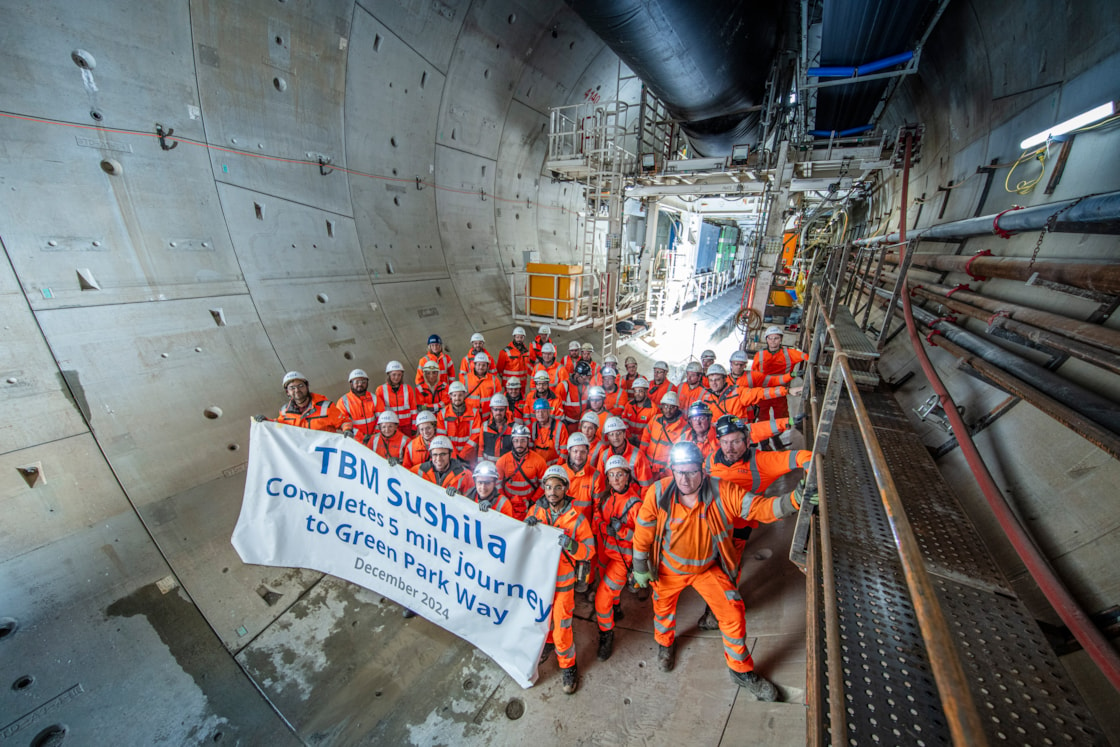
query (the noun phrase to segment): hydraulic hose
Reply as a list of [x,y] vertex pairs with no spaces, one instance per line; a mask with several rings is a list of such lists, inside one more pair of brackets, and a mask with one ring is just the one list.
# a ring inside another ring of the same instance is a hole
[[[1120,689],[1120,657],[1071,595],[1011,509],[980,455],[954,401],[934,368],[922,344],[913,315],[909,292],[901,294],[904,316],[910,340],[923,371],[939,398],[962,452],[998,522],[1030,574],[1058,615],[1114,688]],[[912,142],[911,137],[906,135],[902,177],[899,237],[900,247],[900,264],[906,250],[906,206]]]

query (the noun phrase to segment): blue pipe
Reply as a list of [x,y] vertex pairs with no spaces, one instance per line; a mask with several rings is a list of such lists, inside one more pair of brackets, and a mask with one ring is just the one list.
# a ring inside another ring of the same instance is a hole
[[836,66],[811,68],[807,71],[807,75],[813,77],[858,77],[876,72],[908,62],[915,56],[911,50],[900,54],[891,56],[856,67],[840,67]]
[[845,137],[862,133],[873,129],[874,124],[870,124],[840,131],[816,130],[811,130],[808,134],[814,137]]

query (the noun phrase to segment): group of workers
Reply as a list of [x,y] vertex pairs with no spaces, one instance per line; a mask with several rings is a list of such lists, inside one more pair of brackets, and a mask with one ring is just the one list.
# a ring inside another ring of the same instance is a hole
[[671,672],[675,662],[675,615],[679,593],[691,585],[709,605],[698,626],[722,632],[725,657],[732,679],[758,700],[776,700],[777,688],[756,672],[745,641],[745,609],[737,588],[743,548],[752,527],[778,520],[799,510],[806,488],[767,496],[768,487],[780,477],[807,464],[811,451],[781,451],[781,436],[790,426],[787,402],[803,352],[784,345],[780,327],[766,329],[766,346],[752,357],[738,350],[724,368],[709,349],[687,367],[679,385],[667,381],[668,363],[655,361],[650,379],[637,373],[637,360],[627,356],[621,369],[614,354],[595,362],[593,345],[571,341],[567,355],[559,359],[547,325],[529,342],[520,326],[494,359],[481,333],[472,335],[470,350],[457,365],[433,333],[410,382],[400,361],[388,362],[385,383],[370,391],[370,378],[361,368],[350,372],[348,392],[335,402],[310,390],[307,378],[294,370],[283,377],[287,400],[275,422],[348,435],[388,460],[447,490],[473,500],[482,511],[495,510],[532,526],[543,522],[560,530],[561,553],[553,608],[542,663],[555,652],[566,694],[579,688],[572,624],[576,593],[590,592],[599,630],[598,659],[611,657],[623,588],[651,589],[659,668]]

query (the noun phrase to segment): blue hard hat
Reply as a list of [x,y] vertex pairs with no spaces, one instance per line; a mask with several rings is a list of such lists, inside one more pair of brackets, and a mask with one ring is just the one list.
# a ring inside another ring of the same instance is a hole
[[435,344],[442,344],[442,338],[437,334],[431,334],[428,339],[428,345]]
[[542,398],[538,398],[534,401],[533,408],[534,411],[541,410],[550,410],[551,408],[547,399]]

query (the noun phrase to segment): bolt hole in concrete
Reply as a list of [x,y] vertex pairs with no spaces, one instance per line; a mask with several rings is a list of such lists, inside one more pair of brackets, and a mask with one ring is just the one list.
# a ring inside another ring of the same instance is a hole
[[62,745],[68,732],[68,726],[61,724],[53,724],[40,731],[29,743],[30,747],[55,747]]
[[208,419],[216,419],[220,418],[223,414],[222,409],[216,406],[212,406],[204,409],[203,414]]
[[512,698],[507,704],[505,710],[507,717],[511,720],[516,720],[522,717],[525,711],[525,706],[523,701],[518,698]]
[[219,731],[214,734],[212,738],[212,741],[216,743],[220,741],[221,741],[222,737],[223,737],[223,733]]
[[466,690],[474,689],[475,683],[473,679],[468,678],[463,681],[463,688]]
[[18,621],[12,618],[0,618],[0,641],[14,634],[18,628]]
[[121,163],[115,159],[107,159],[109,158],[101,160],[100,165],[101,169],[107,174],[112,175],[120,175],[123,171],[123,167]]
[[240,447],[239,444],[233,443],[231,443],[227,445],[227,449],[232,452],[237,451],[238,451]]
[[382,695],[382,691],[375,691],[374,695],[376,696],[374,697],[381,697]]
[[316,298],[318,302],[323,304],[327,303],[329,299],[326,294],[321,293],[317,294]]
[[393,148],[397,147],[397,142],[394,136],[390,138],[390,143]]
[[273,84],[276,90],[282,92],[286,90],[287,84],[285,79],[281,77],[274,77]]
[[344,359],[348,360],[352,360],[353,359],[353,355],[350,351],[346,351],[345,353],[344,351]]
[[71,52],[72,61],[80,68],[85,69],[91,69],[95,68],[96,64],[95,58],[87,51],[81,49],[77,49]]
[[101,122],[103,118],[102,114],[98,109],[94,109],[89,112],[91,117],[94,121]]
[[630,698],[624,698],[624,702],[623,700],[624,705],[630,705],[632,701],[631,700]]
[[17,678],[12,685],[12,690],[17,692],[29,688],[34,682],[34,677],[30,675],[24,675]]

